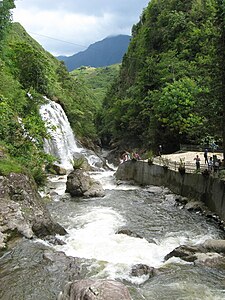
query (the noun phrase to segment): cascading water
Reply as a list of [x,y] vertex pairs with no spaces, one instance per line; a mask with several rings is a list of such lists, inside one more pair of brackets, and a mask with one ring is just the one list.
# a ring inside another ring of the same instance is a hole
[[44,148],[45,152],[52,155],[56,157],[59,165],[68,170],[72,169],[73,167],[74,154],[78,153],[82,153],[87,159],[90,165],[94,167],[97,164],[101,165],[102,163],[101,159],[97,156],[92,151],[85,149],[79,145],[75,138],[71,127],[67,117],[65,113],[60,104],[57,103],[46,98],[47,103],[41,106],[40,110],[40,114],[47,127],[47,130],[50,136],[50,139],[45,139]]
[[[108,278],[121,281],[128,286],[133,300],[221,300],[225,298],[225,274],[224,269],[217,269],[185,262],[173,257],[164,263],[164,256],[176,247],[183,244],[190,245],[202,242],[209,238],[224,238],[223,234],[214,223],[207,221],[204,217],[175,206],[175,197],[167,188],[150,186],[145,188],[126,184],[117,185],[112,171],[100,171],[90,173],[93,177],[101,182],[106,192],[105,197],[88,199],[82,198],[72,198],[64,193],[65,189],[65,179],[61,177],[55,177],[54,193],[58,193],[57,201],[52,201],[48,206],[52,217],[66,228],[68,235],[59,238],[63,240],[64,245],[41,244],[37,241],[25,241],[14,249],[5,254],[0,260],[0,298],[4,300],[19,299],[31,300],[56,299],[57,294],[68,281],[74,279],[72,274],[65,268],[64,261],[54,260],[54,256],[45,255],[46,247],[80,259],[80,278]],[[85,152],[87,157],[91,156],[90,161],[95,162],[96,158],[78,146],[68,126],[67,119],[61,107],[52,101],[41,108],[42,118],[58,128],[49,133],[53,134],[52,142],[45,147],[48,153],[55,154],[64,166],[70,166],[70,160],[76,152]],[[133,276],[131,270],[135,264],[143,264],[156,268],[156,275],[151,278],[147,275],[139,276]],[[119,232],[120,229],[126,229],[134,234],[130,236]],[[83,270],[83,265],[89,266]]]
[[73,157],[74,153],[78,153],[82,152],[83,148],[78,146],[75,140],[73,132],[68,121],[68,119],[64,111],[61,106],[57,103],[46,99],[48,103],[41,106],[40,111],[41,116],[45,123],[49,134],[51,138],[45,140],[44,147],[45,152],[54,156],[59,160],[60,165],[67,169],[72,169],[72,165]]

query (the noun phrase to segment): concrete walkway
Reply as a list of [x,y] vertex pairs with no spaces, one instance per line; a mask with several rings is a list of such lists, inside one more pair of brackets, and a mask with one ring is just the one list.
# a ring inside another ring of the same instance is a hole
[[[195,171],[196,170],[196,166],[194,158],[198,155],[200,159],[200,169],[203,170],[208,168],[208,164],[205,164],[204,152],[190,151],[186,151],[188,152],[178,152],[171,154],[165,154],[160,157],[159,156],[153,159],[155,164],[163,165],[165,161],[166,160],[169,164],[169,168],[172,169],[177,170],[180,163],[180,158],[184,162],[186,167],[186,171],[191,172]],[[223,154],[221,153],[213,152],[215,153],[209,152],[208,153],[208,158],[214,156],[212,155],[217,155],[217,158],[222,160],[223,158]]]
[[[204,152],[203,152],[187,151],[189,152],[184,152],[180,153],[178,152],[171,154],[166,154],[161,156],[164,158],[166,158],[172,160],[170,161],[175,161],[179,162],[180,160],[180,158],[185,160],[185,162],[189,163],[193,163],[195,166],[195,162],[194,158],[195,158],[197,154],[199,156],[201,160],[201,164],[204,164],[205,161],[204,156]],[[222,153],[216,153],[218,152],[211,153],[213,152],[208,152],[208,157],[215,155],[217,155],[217,158],[222,160],[223,156]]]

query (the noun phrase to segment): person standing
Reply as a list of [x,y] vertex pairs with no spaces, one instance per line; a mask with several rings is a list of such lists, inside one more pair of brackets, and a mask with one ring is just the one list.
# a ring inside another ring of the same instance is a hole
[[196,170],[199,170],[200,168],[200,159],[198,155],[195,155],[197,156],[193,159],[196,161]]
[[211,173],[213,169],[213,159],[211,156],[209,159],[208,165],[208,169]]
[[208,149],[205,149],[204,154],[205,164],[208,164]]
[[161,158],[162,152],[162,145],[160,143],[159,148],[159,155]]

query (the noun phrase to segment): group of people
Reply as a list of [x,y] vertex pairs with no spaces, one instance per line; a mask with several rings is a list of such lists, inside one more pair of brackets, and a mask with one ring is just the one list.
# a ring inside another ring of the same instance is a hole
[[[217,159],[217,155],[208,156],[208,149],[205,149],[204,154],[204,162],[206,166],[207,164],[207,168],[209,172],[217,172],[221,166],[225,163],[218,158]],[[125,151],[122,155],[120,159],[120,163],[122,163],[129,160],[139,160],[141,159],[140,155],[136,152],[135,151],[133,152]],[[196,170],[200,170],[200,164],[201,160],[198,154],[196,157],[194,158],[196,166]],[[158,149],[160,157],[162,154],[162,145],[159,145],[159,149]]]
[[140,155],[136,152],[131,152],[131,153],[127,151],[123,153],[121,158],[120,159],[120,163],[122,163],[129,160],[139,160],[141,159]]
[[[208,149],[205,149],[204,154],[204,163],[207,164],[208,167],[208,171],[213,172],[211,171],[217,172],[222,165],[222,164],[221,160],[217,158],[217,155],[215,155],[208,157]],[[194,158],[196,165],[196,169],[199,170],[200,168],[200,163],[201,159],[200,159],[199,155],[195,155],[197,156]]]

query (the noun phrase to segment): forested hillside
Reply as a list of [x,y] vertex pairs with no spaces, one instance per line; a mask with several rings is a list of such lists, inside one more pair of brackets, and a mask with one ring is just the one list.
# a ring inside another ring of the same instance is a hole
[[179,143],[207,144],[212,139],[220,143],[222,138],[224,101],[222,92],[224,87],[223,79],[224,49],[224,26],[223,1],[205,0],[192,0],[188,1],[172,0],[152,0],[144,11],[138,24],[133,26],[131,42],[127,53],[123,59],[122,66],[118,80],[116,80],[104,101],[102,114],[98,125],[103,139],[117,144],[124,147],[142,147],[146,149],[156,149],[157,145],[162,144],[167,152],[179,149]]
[[81,141],[93,140],[97,137],[94,125],[94,116],[97,109],[95,102],[89,92],[78,79],[74,79],[67,71],[64,64],[47,52],[34,40],[27,34],[20,24],[16,23],[11,24],[11,18],[10,9],[14,7],[14,1],[6,0],[0,8],[1,21],[0,36],[0,118],[1,125],[0,130],[0,154],[4,153],[5,159],[1,159],[0,166],[0,174],[6,174],[13,170],[21,171],[22,169],[32,173],[39,184],[43,179],[43,165],[53,160],[43,152],[43,137],[47,137],[46,130],[39,114],[39,106],[44,103],[44,96],[61,103],[69,119],[73,129],[77,136]]
[[26,33],[19,23],[11,23],[10,9],[14,7],[14,0],[4,0],[4,5],[0,7],[0,123],[0,156],[3,150],[8,156],[0,162],[0,173],[4,174],[12,170],[28,169],[39,183],[43,180],[43,165],[53,160],[43,152],[43,137],[47,137],[46,130],[39,114],[39,107],[45,102],[43,95],[60,103],[63,107],[77,137],[85,143],[100,137],[106,146],[116,145],[120,148],[141,148],[145,150],[156,150],[159,144],[163,145],[164,151],[169,152],[179,149],[180,143],[208,144],[212,139],[221,145],[225,137],[225,100],[225,33],[224,8],[222,0],[192,0],[188,1],[172,0],[152,0],[141,16],[139,22],[132,28],[132,37],[128,50],[123,59],[121,67],[115,66],[98,70],[85,68],[78,72],[68,73],[64,65],[46,51]]
[[71,75],[75,78],[76,78],[81,82],[91,91],[92,95],[93,98],[98,108],[98,111],[102,106],[102,102],[105,97],[107,91],[110,87],[114,80],[118,75],[119,74],[120,64],[116,64],[110,66],[97,68],[91,67],[86,67],[84,66],[77,69],[71,72]]

